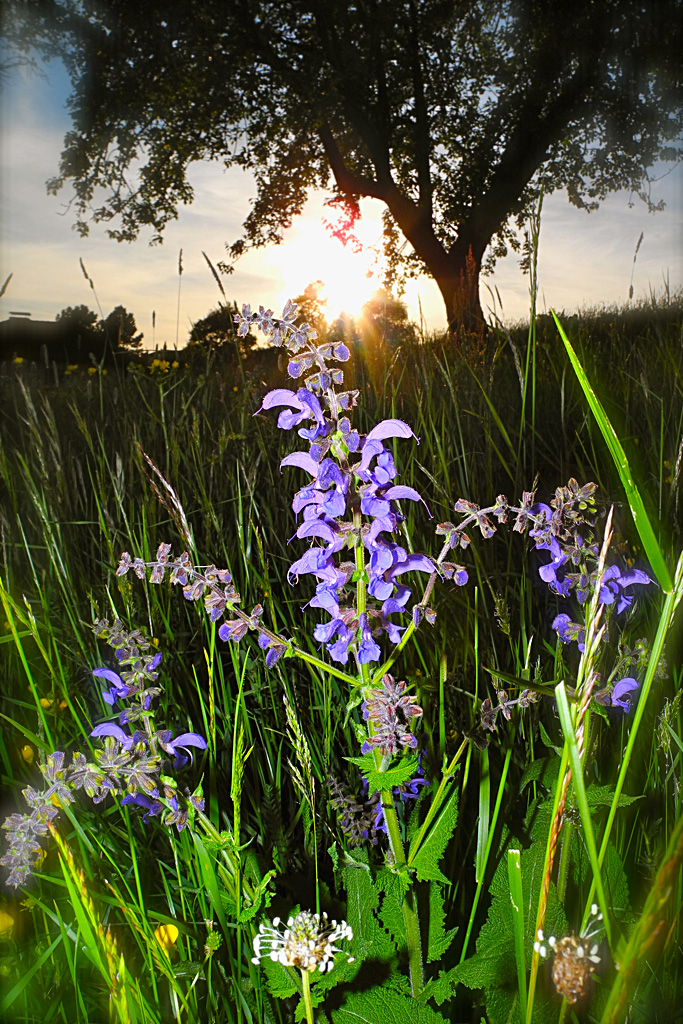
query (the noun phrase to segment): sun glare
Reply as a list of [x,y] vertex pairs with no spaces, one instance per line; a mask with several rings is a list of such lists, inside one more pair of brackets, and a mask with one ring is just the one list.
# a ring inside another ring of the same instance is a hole
[[285,251],[286,245],[287,267],[284,276],[282,300],[300,295],[310,283],[320,281],[323,285],[320,294],[323,300],[326,319],[331,322],[344,311],[356,317],[361,311],[362,307],[376,290],[382,286],[375,245],[364,244],[360,252],[353,252],[350,245],[345,246],[337,239],[328,234],[320,221],[310,221],[301,225],[295,238],[283,245],[281,252]]

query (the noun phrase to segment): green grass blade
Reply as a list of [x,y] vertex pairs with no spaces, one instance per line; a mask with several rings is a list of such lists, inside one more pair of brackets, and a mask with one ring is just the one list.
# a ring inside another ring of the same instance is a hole
[[598,904],[603,915],[608,940],[612,945],[609,910],[603,886],[597,848],[583,776],[583,768],[575,734],[575,730],[567,698],[564,682],[560,682],[555,688],[559,718],[567,746],[572,773],[572,779],[578,807],[584,832],[584,839],[592,868]]
[[20,979],[7,994],[0,1004],[0,1015],[4,1016],[16,1000],[29,984],[35,975],[50,958],[61,941],[63,935],[59,934],[52,943],[41,955],[31,967]]
[[508,849],[508,876],[513,915],[513,926],[518,983],[522,1018],[526,1017],[527,994],[525,956],[524,911],[520,851],[513,849]]
[[671,591],[673,583],[639,491],[633,477],[627,457],[616,433],[600,401],[594,391],[577,355],[555,313],[551,310],[555,322],[575,372],[607,445],[624,488],[637,530],[646,555],[661,587],[667,593]]

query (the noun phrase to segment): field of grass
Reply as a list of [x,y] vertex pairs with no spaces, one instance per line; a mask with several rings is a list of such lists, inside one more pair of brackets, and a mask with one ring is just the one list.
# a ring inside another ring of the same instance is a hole
[[[207,742],[176,775],[180,793],[203,785],[204,806],[182,831],[113,794],[95,804],[82,790],[71,803],[55,795],[54,833],[38,837],[45,851],[21,888],[4,887],[0,899],[0,1017],[15,1021],[284,1022],[306,1019],[346,1024],[592,1020],[683,1021],[683,844],[681,819],[683,734],[676,563],[683,546],[683,509],[679,500],[683,454],[683,308],[674,303],[561,318],[579,361],[623,447],[643,509],[635,525],[623,480],[552,319],[498,334],[486,350],[465,342],[458,351],[436,339],[396,346],[376,337],[344,364],[345,385],[360,391],[352,423],[363,435],[388,417],[409,423],[419,440],[389,440],[401,483],[418,491],[425,502],[404,501],[399,541],[408,552],[440,553],[436,524],[459,521],[453,505],[459,497],[487,508],[503,493],[516,506],[535,481],[537,501],[547,503],[571,479],[596,483],[598,546],[612,505],[614,533],[606,563],[646,571],[652,580],[621,616],[602,609],[610,630],[590,649],[598,600],[584,604],[552,594],[537,572],[549,555],[507,524],[488,539],[470,529],[471,545],[451,556],[468,570],[468,583],[437,582],[429,602],[436,621],[423,621],[391,669],[423,711],[415,730],[424,782],[416,800],[402,800],[398,788],[417,770],[411,749],[395,760],[379,757],[375,772],[394,773],[382,790],[389,830],[354,845],[343,825],[342,803],[368,811],[367,766],[353,763],[369,730],[361,708],[380,681],[330,661],[315,639],[314,578],[288,582],[288,565],[305,552],[290,503],[304,476],[279,462],[303,443],[294,433],[277,429],[277,412],[256,413],[268,389],[291,387],[277,351],[254,351],[242,365],[224,354],[194,352],[188,365],[63,375],[40,382],[29,366],[5,366],[0,379],[0,668],[3,816],[28,812],[22,790],[45,784],[38,767],[55,751],[94,757],[93,727],[121,710],[104,703],[94,668],[117,666],[106,632],[96,638],[92,622],[105,619],[142,632],[162,655],[151,721],[156,729],[199,733]],[[197,565],[229,569],[244,613],[261,604],[266,629],[293,642],[298,652],[268,668],[253,630],[237,643],[223,641],[201,606],[169,584],[115,573],[122,551],[152,564],[162,542]],[[252,958],[258,926],[301,909],[348,921],[353,931],[328,975]],[[534,953],[535,931],[577,936],[595,899],[604,913],[598,936],[600,963],[573,1005],[557,993],[549,963]],[[630,712],[579,699],[625,676],[638,683]],[[559,641],[552,622],[564,610],[590,629],[586,655]],[[499,713],[495,731],[482,729],[482,702],[518,698],[526,682],[539,698]]]

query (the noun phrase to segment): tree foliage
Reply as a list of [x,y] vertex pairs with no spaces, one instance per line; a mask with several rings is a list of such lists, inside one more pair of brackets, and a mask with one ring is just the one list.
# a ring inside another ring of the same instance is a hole
[[102,0],[96,5],[70,0],[12,0],[9,35],[26,51],[30,44],[65,61],[75,87],[69,104],[74,124],[66,139],[59,173],[49,185],[53,192],[72,181],[81,232],[91,219],[107,224],[111,238],[130,241],[145,227],[159,240],[165,226],[194,195],[186,173],[193,161],[214,160],[252,172],[257,191],[241,237],[228,245],[228,266],[249,248],[278,242],[313,188],[330,189],[346,223],[351,222],[360,196],[383,201],[389,270],[397,274],[430,273],[440,288],[449,318],[474,325],[479,318],[478,277],[485,260],[519,247],[517,228],[540,196],[565,187],[572,204],[589,211],[614,189],[627,189],[650,205],[649,168],[681,157],[681,0],[564,0],[338,0],[237,0],[225,4],[196,0],[189,14],[186,0]]
[[73,307],[66,307],[56,315],[55,320],[74,333],[81,333],[87,336],[97,329],[98,321],[97,314],[84,304]]
[[125,307],[118,304],[100,325],[110,344],[115,348],[127,347],[132,348],[140,348],[143,336],[142,332],[136,333],[137,329],[134,314],[127,311]]
[[73,307],[66,307],[56,315],[56,321],[60,324],[67,335],[80,338],[86,341],[109,345],[112,350],[124,347],[139,348],[142,342],[143,333],[136,333],[137,329],[134,314],[121,305],[116,306],[104,320],[98,320],[97,314],[84,304]]
[[203,317],[195,322],[192,327],[189,341],[190,345],[203,345],[214,349],[237,345],[241,355],[245,355],[256,341],[251,332],[243,338],[238,338],[234,321],[234,317],[237,311],[237,304],[228,305],[222,304],[211,310]]

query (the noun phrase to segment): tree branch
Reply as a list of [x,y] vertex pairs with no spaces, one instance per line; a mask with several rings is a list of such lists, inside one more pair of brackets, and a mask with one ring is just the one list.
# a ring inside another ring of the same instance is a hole
[[342,193],[355,196],[365,196],[387,201],[387,188],[373,179],[352,172],[347,166],[328,123],[318,127],[318,135],[321,141],[329,164],[338,187]]

